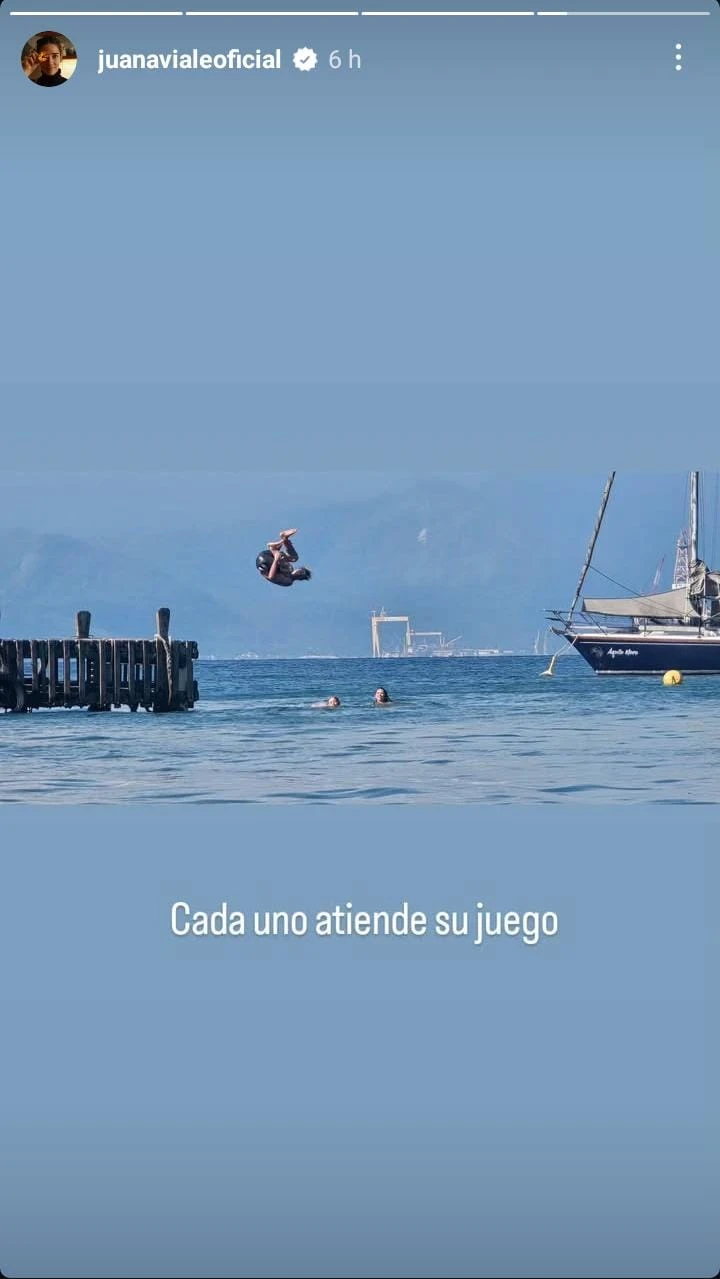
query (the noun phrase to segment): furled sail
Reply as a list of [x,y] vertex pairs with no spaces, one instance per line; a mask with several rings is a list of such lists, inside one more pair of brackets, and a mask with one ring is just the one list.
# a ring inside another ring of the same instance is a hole
[[720,574],[709,570],[706,564],[702,561],[696,561],[690,568],[689,590],[693,597],[711,598],[715,599],[720,596]]
[[677,589],[655,594],[611,599],[583,599],[583,612],[590,614],[600,614],[608,616],[653,618],[660,619],[677,619],[696,618],[700,616],[689,599],[686,587],[681,587]]

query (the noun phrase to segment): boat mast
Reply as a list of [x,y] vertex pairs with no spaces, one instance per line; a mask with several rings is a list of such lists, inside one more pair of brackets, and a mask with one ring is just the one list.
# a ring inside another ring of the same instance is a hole
[[595,547],[602,524],[610,494],[616,474],[614,470],[610,475],[606,484],[592,537],[570,610],[568,620],[571,620],[577,604],[588,572],[591,565]]
[[699,471],[691,471],[690,498],[690,566],[691,568],[698,562],[698,517]]

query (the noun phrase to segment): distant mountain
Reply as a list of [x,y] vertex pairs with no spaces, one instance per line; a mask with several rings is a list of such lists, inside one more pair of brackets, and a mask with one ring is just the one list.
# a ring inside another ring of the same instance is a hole
[[173,629],[192,629],[204,615],[212,618],[214,624],[231,632],[238,623],[237,610],[228,610],[211,590],[184,574],[181,557],[175,562],[149,544],[144,555],[141,548],[126,551],[122,538],[97,542],[87,537],[48,536],[18,531],[4,533],[0,541],[0,631],[5,634],[61,637],[73,633],[76,610],[91,609],[93,635],[153,635],[156,609],[168,603],[173,609]]
[[[488,476],[486,488],[472,489],[436,477],[423,478],[392,497],[281,512],[279,516],[297,524],[300,559],[314,570],[313,580],[283,591],[262,581],[253,565],[258,551],[278,531],[241,518],[210,533],[178,532],[149,536],[142,532],[141,512],[133,512],[115,538],[98,540],[82,527],[73,538],[5,530],[0,539],[0,633],[31,636],[72,634],[76,609],[91,609],[93,634],[153,635],[157,606],[171,607],[173,634],[199,640],[202,655],[232,656],[242,652],[287,656],[310,653],[369,654],[371,610],[409,613],[417,630],[439,630],[471,647],[531,648],[548,606],[568,607],[602,491],[597,476],[569,480],[564,501],[548,501],[541,480],[525,475],[510,483],[507,478]],[[666,512],[648,503],[637,518],[631,510],[603,533],[603,561],[635,589],[646,589],[662,553],[672,558],[676,530]]]

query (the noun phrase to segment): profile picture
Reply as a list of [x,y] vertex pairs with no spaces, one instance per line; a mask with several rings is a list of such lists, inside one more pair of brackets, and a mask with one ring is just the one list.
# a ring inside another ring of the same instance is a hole
[[62,34],[52,31],[44,31],[32,37],[24,45],[21,55],[21,63],[23,71],[29,80],[41,87],[54,87],[65,84],[74,74],[77,63],[77,52],[73,44]]

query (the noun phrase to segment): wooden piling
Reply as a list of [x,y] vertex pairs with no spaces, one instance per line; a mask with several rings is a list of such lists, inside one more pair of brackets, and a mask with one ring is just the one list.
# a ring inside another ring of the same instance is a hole
[[108,679],[106,643],[103,639],[97,641],[98,647],[98,670],[99,674],[98,693],[98,709],[103,710],[107,706],[108,692]]
[[136,691],[136,648],[135,641],[129,639],[128,645],[127,680],[128,700],[131,710],[137,711],[138,706]]
[[57,693],[57,680],[58,676],[57,659],[57,641],[48,640],[49,654],[49,668],[50,672],[49,679],[49,704],[51,707],[56,705]]
[[72,694],[72,688],[70,662],[71,640],[62,640],[62,646],[63,676],[63,696],[66,702],[69,702]]
[[124,639],[92,638],[90,634],[91,614],[83,610],[75,615],[75,637],[63,639],[0,639],[0,709],[17,712],[39,709],[84,707],[95,711],[126,707],[136,711],[139,705],[159,713],[192,709],[199,698],[197,684],[193,676],[193,663],[198,654],[196,642],[170,639],[170,609],[157,610],[155,639]]
[[83,705],[87,704],[87,673],[89,645],[89,640],[86,636],[77,640],[78,668],[78,701],[79,705]]
[[119,695],[122,689],[122,645],[120,640],[111,640],[112,656],[112,681],[113,705],[119,708],[122,704],[119,699]]

